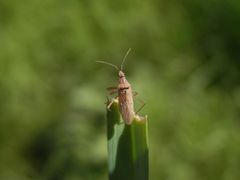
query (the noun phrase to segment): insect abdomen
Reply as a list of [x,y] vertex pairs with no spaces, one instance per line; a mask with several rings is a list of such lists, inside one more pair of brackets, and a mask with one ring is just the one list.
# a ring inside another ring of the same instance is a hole
[[123,119],[124,120],[126,124],[131,124],[131,123],[133,119],[135,114],[134,109],[132,94],[131,87],[124,89],[119,89],[119,93],[117,94],[119,94],[118,99],[119,97],[119,109]]

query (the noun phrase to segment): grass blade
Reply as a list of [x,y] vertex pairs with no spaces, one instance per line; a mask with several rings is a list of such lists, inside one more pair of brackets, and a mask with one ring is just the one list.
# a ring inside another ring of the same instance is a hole
[[107,126],[108,148],[108,154],[109,176],[109,180],[148,180],[148,126],[146,117],[143,118],[136,115],[131,125],[128,125],[123,122],[118,108],[118,102],[116,99],[108,111],[107,109]]

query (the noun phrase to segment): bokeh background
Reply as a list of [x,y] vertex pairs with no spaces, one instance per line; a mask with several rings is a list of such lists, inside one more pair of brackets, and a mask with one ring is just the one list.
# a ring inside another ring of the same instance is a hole
[[[132,50],[126,61],[124,70],[128,79],[146,105],[141,114],[147,114],[149,118],[150,156],[150,180],[240,180],[240,54],[240,4],[238,0],[210,0],[206,1],[188,0],[151,0],[147,1],[131,0],[114,1],[108,0],[101,1],[93,0],[70,0],[66,1],[52,0],[45,1],[35,0],[0,0],[0,180],[30,180],[34,179],[49,180],[107,180],[107,155],[105,111],[106,87],[115,86],[118,78],[116,70],[105,65],[95,63],[96,60],[105,60],[119,65],[128,48]],[[136,100],[136,109],[141,105]]]

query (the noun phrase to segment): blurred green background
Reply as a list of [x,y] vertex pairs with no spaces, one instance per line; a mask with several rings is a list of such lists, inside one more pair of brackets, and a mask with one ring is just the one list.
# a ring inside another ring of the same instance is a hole
[[[95,63],[96,60],[105,60],[119,65],[128,48],[133,48],[125,63],[125,73],[133,88],[147,104],[140,114],[147,114],[149,118],[150,156],[150,180],[240,180],[240,54],[240,2],[236,0],[225,1],[221,0],[198,1],[194,0],[156,0],[142,1],[138,0],[126,1],[70,0],[66,1],[52,0],[47,1],[33,0],[0,0],[0,180],[28,180],[32,179],[51,180],[107,180],[107,155],[105,111],[106,87],[115,86],[118,78],[116,70],[105,65]],[[140,106],[136,100],[136,109]]]

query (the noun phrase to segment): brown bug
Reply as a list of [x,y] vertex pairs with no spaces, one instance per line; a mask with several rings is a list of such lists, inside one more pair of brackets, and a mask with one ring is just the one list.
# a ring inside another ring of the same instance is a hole
[[[131,49],[129,49],[125,55],[124,57],[120,68],[113,64],[103,61],[98,61],[96,62],[101,63],[109,65],[113,67],[119,71],[118,76],[119,76],[119,80],[118,87],[111,87],[106,89],[111,90],[110,94],[117,93],[118,93],[119,109],[120,112],[125,123],[130,125],[135,115],[133,97],[133,92],[131,86],[131,85],[127,80],[124,73],[123,72],[123,65],[125,61],[125,60],[129,53]],[[107,107],[110,108],[111,104],[112,106],[113,101],[109,103]],[[140,111],[140,109],[142,109],[145,104],[144,105],[136,112]]]

